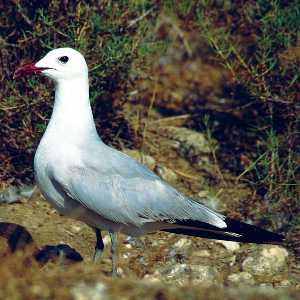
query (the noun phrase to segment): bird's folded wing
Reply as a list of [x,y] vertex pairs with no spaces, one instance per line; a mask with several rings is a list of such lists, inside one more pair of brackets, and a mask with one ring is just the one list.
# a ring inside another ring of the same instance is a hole
[[70,173],[67,181],[61,182],[59,178],[55,178],[56,184],[60,184],[61,187],[69,197],[80,202],[84,206],[90,209],[105,218],[114,222],[128,225],[141,226],[145,223],[150,222],[180,220],[191,219],[200,221],[221,228],[226,227],[223,216],[190,199],[183,196],[173,188],[158,178],[146,178],[139,176],[127,178],[115,173],[110,175],[103,176],[102,172],[94,168],[84,167],[73,167],[68,170]]

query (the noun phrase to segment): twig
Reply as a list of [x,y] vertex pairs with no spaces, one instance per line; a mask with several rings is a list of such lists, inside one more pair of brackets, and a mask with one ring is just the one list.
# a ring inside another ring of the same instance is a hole
[[163,118],[156,120],[150,122],[150,124],[154,124],[164,122],[168,122],[181,119],[187,119],[193,117],[202,115],[199,113],[195,114],[187,114],[176,116]]
[[180,176],[190,179],[190,180],[199,181],[199,177],[194,176],[183,172],[175,169],[173,169],[174,172]]
[[145,12],[140,16],[135,19],[131,20],[128,25],[127,28],[129,28],[133,26],[138,22],[140,21],[148,15],[154,10],[154,6],[152,7],[148,10]]
[[248,166],[240,175],[236,177],[235,181],[236,181],[237,184],[239,180],[246,174],[252,170],[259,161],[265,157],[267,153],[263,153],[265,154],[260,155],[257,159]]
[[28,24],[31,28],[33,24],[31,23],[33,23],[23,11],[21,6],[20,3],[16,2],[18,1],[12,0],[11,1],[16,7],[18,12],[22,17],[27,24]]

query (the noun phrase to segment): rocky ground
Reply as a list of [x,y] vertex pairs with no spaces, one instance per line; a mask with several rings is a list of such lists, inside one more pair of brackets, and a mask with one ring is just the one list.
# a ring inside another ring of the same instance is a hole
[[[140,240],[135,240],[122,235],[119,236],[119,278],[111,278],[110,240],[106,235],[104,239],[106,249],[99,265],[92,262],[95,239],[94,232],[84,224],[64,217],[51,208],[37,191],[28,200],[26,192],[21,195],[14,191],[14,201],[5,202],[12,194],[2,194],[0,214],[0,222],[10,222],[23,225],[32,235],[35,242],[40,246],[64,243],[74,247],[83,257],[85,261],[68,265],[62,260],[51,261],[43,266],[38,265],[32,258],[28,251],[20,251],[10,255],[5,238],[0,236],[0,248],[1,262],[0,299],[73,299],[77,300],[90,299],[263,299],[300,299],[300,282],[297,270],[300,266],[290,251],[282,247],[274,245],[243,245],[238,243],[209,240],[159,232],[147,235]],[[127,154],[143,162],[163,178],[185,193],[201,199],[208,205],[222,211],[228,211],[234,202],[247,195],[248,191],[244,186],[230,185],[227,177],[227,185],[213,190],[206,187],[201,179],[201,174],[215,173],[216,169],[209,157],[210,150],[208,142],[204,135],[178,126],[150,126],[145,143],[148,155],[144,155],[134,150],[124,150]],[[163,150],[155,157],[155,151],[151,151],[151,144]]]

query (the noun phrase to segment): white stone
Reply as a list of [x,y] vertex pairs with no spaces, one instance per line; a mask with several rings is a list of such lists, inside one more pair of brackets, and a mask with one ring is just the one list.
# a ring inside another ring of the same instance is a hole
[[258,253],[253,254],[248,257],[243,261],[242,266],[243,271],[248,272],[256,276],[260,276],[267,277],[273,276],[287,267],[287,260],[288,254],[287,250],[282,247],[273,245],[271,246],[263,246],[262,250]]
[[210,257],[211,255],[210,251],[203,249],[205,250],[199,250],[192,253],[192,257],[196,258],[201,257]]
[[167,277],[174,277],[174,276],[184,272],[184,273],[187,272],[188,269],[187,264],[175,264],[175,266],[174,264],[167,275]]
[[192,241],[190,239],[186,238],[180,238],[173,246],[174,248],[181,249],[185,248],[185,249],[190,247],[192,245]]
[[277,260],[277,262],[281,264],[285,263],[286,259],[288,256],[288,252],[285,248],[275,245],[270,246],[264,247],[262,251],[261,252],[262,256],[266,257],[267,258],[272,257]]
[[125,244],[125,248],[128,249],[132,249],[132,245],[130,244]]
[[222,245],[228,250],[234,252],[239,250],[240,248],[240,244],[238,242],[230,241],[216,240],[215,242]]
[[214,267],[206,265],[192,264],[194,265],[183,264],[177,263],[161,270],[160,271],[160,278],[164,278],[168,281],[180,286],[189,284],[191,283],[197,285],[201,284],[202,285],[219,285],[223,283],[220,276],[219,277],[218,271]]
[[78,225],[73,225],[72,227],[71,225],[70,231],[75,234],[79,233],[81,231],[82,227]]
[[106,293],[106,287],[104,283],[100,282],[98,282],[94,285],[88,285],[84,282],[80,282],[79,284],[70,289],[71,295],[72,295],[74,300],[105,300],[109,299],[108,295]]
[[200,284],[205,285],[218,285],[222,284],[222,282],[217,270],[214,267],[205,265],[192,265],[190,266],[191,274],[191,282],[196,285]]

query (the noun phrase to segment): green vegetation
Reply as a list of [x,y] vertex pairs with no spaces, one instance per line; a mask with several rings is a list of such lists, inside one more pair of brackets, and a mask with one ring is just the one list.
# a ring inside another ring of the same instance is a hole
[[[297,1],[291,1],[287,4],[283,1],[266,1],[262,0],[254,2],[249,1],[235,7],[235,11],[224,12],[218,9],[213,10],[207,3],[197,9],[197,16],[202,34],[222,65],[229,70],[232,75],[234,84],[244,91],[243,105],[255,111],[256,115],[249,125],[257,139],[257,157],[238,178],[246,180],[260,192],[268,203],[267,217],[278,226],[289,227],[295,225],[300,203],[299,194],[299,117],[299,58],[300,6]],[[240,16],[237,21],[231,18],[233,13]],[[225,21],[221,26],[215,26],[223,17]]]

